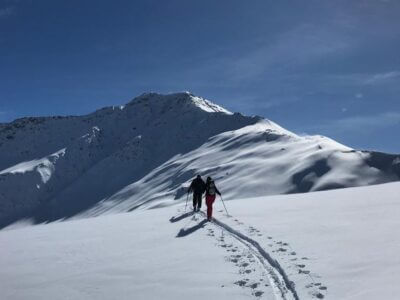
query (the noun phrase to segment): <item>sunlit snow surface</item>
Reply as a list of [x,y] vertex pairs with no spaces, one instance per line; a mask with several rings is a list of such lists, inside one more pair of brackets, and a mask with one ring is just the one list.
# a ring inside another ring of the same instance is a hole
[[[26,118],[0,125],[0,229],[0,298],[9,299],[325,299],[395,299],[398,294],[399,253],[399,182],[360,188],[349,188],[398,181],[400,174],[400,155],[354,150],[323,136],[298,136],[269,120],[232,113],[209,101],[186,92],[166,95],[146,93],[123,106],[104,108],[86,116],[74,117]],[[215,205],[215,222],[204,222],[204,212],[193,215],[185,212],[185,204],[188,199],[187,211],[191,209],[191,199],[186,198],[188,185],[196,174],[213,177],[225,200],[231,216],[226,215],[219,197]],[[317,191],[344,188],[348,188],[323,192]]]
[[399,281],[400,267],[399,251],[400,203],[398,196],[400,183],[300,194],[238,199],[234,201],[224,201],[231,217],[226,214],[219,198],[215,204],[215,217],[221,226],[204,222],[203,214],[185,215],[185,202],[180,202],[175,206],[149,210],[138,210],[127,213],[0,231],[0,287],[3,299],[294,299],[288,290],[283,296],[274,286],[268,266],[257,260],[258,254],[254,247],[248,247],[245,242],[225,229],[229,228],[243,237],[255,242],[280,265],[283,271],[294,284],[294,289],[300,299],[328,299],[359,300],[396,299],[400,291]]
[[166,196],[173,200],[185,198],[185,191],[191,179],[197,174],[213,177],[227,199],[304,192],[383,183],[399,180],[400,172],[399,156],[353,150],[326,137],[318,136],[299,136],[266,119],[244,116],[238,113],[232,113],[208,100],[184,92],[166,95],[154,93],[145,93],[125,105],[104,108],[86,116],[72,117],[26,118],[0,125],[0,228],[22,219],[31,219],[38,223],[70,218],[129,211],[142,207],[156,207],[170,205],[175,202],[164,200]]
[[233,113],[227,110],[216,104],[212,103],[212,102],[205,99],[199,97],[193,96],[192,99],[196,106],[207,112],[211,112],[212,113],[216,112],[220,112],[228,114],[233,114]]
[[36,171],[41,175],[42,183],[46,183],[50,179],[52,174],[55,170],[55,165],[57,161],[60,157],[64,156],[66,149],[62,149],[47,157],[41,159],[24,162],[18,164],[2,171],[0,171],[0,175],[9,173],[13,174],[29,172]]
[[112,196],[100,202],[89,211],[81,215],[89,215],[110,212],[127,211],[138,206],[151,207],[159,205],[160,201],[164,205],[172,204],[164,200],[166,194],[176,198],[183,196],[185,191],[181,185],[182,181],[187,186],[189,182],[196,173],[206,176],[212,176],[227,199],[236,199],[242,197],[282,194],[303,191],[303,192],[327,189],[333,184],[337,187],[359,186],[382,182],[391,178],[380,171],[367,165],[364,160],[370,154],[350,151],[351,149],[328,138],[318,136],[312,137],[300,137],[283,129],[271,121],[261,121],[255,124],[233,131],[226,132],[211,138],[199,148],[183,155],[177,155],[162,165],[156,168],[137,182],[131,184]]

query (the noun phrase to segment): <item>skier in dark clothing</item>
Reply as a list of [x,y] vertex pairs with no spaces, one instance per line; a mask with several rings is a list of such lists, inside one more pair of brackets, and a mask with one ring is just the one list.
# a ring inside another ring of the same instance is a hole
[[211,221],[212,215],[212,207],[216,197],[216,193],[217,194],[221,196],[221,194],[215,185],[214,181],[210,178],[212,177],[207,177],[205,192],[206,190],[206,197],[207,213],[207,217],[208,221]]
[[195,211],[199,211],[201,207],[202,203],[202,196],[205,190],[205,184],[200,175],[197,175],[197,176],[192,182],[189,188],[188,193],[193,192],[193,210]]

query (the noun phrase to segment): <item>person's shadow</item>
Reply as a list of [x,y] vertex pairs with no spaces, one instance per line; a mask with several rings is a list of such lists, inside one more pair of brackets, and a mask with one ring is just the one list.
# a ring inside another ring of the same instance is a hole
[[187,236],[187,235],[191,234],[199,229],[204,227],[207,222],[206,218],[199,223],[191,227],[185,229],[185,228],[180,229],[176,237],[178,238]]
[[170,222],[173,223],[177,222],[185,218],[193,215],[193,211],[188,211],[190,212],[187,212],[176,217],[174,216],[169,219]]

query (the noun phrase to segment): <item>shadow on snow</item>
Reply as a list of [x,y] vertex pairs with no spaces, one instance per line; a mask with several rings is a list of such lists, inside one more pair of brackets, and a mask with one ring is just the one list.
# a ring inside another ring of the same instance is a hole
[[188,217],[193,215],[193,211],[189,211],[189,212],[184,213],[178,216],[174,216],[169,219],[170,222],[173,223],[177,222]]
[[187,236],[204,227],[207,222],[206,218],[199,223],[191,227],[184,229],[186,228],[182,228],[178,233],[176,237],[178,238]]

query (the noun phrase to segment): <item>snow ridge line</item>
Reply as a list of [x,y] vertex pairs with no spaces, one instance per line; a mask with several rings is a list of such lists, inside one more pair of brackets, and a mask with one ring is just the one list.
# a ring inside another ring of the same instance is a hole
[[[234,229],[228,225],[220,221],[215,218],[214,217],[212,222],[221,228],[229,232],[229,233],[240,241],[244,242],[244,244],[249,244],[254,247],[261,256],[266,259],[268,263],[273,269],[277,271],[282,278],[285,284],[286,288],[290,291],[293,296],[294,300],[299,300],[297,292],[295,289],[295,285],[293,281],[290,281],[286,273],[278,261],[271,257],[269,253],[256,241],[238,231]],[[203,212],[199,212],[205,217],[207,215]],[[284,298],[283,290],[281,291]]]

